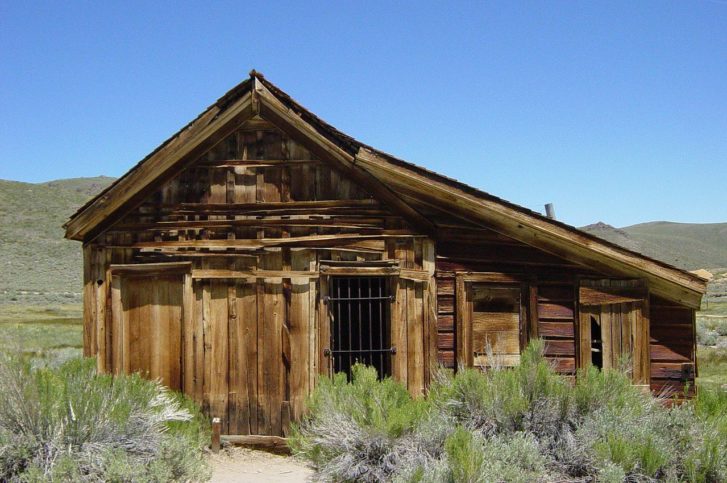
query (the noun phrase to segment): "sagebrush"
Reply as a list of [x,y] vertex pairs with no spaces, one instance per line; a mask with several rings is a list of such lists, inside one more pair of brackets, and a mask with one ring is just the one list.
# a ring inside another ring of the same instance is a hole
[[542,355],[542,342],[536,341],[524,351],[519,368],[484,371],[460,368],[455,375],[440,369],[425,398],[412,398],[402,385],[390,379],[378,380],[374,368],[354,366],[350,383],[342,373],[321,382],[310,399],[308,414],[295,429],[290,441],[295,453],[309,460],[317,471],[317,477],[328,481],[406,481],[449,482],[532,481],[724,481],[727,477],[727,393],[702,391],[695,401],[671,407],[632,386],[628,378],[618,371],[601,371],[591,368],[578,374],[575,385],[555,372]]
[[5,357],[0,360],[0,481],[182,481],[207,479],[209,471],[200,451],[208,438],[208,428],[196,407],[182,396],[172,393],[157,382],[145,380],[137,374],[114,376],[95,374],[95,359],[74,359],[56,368],[32,368],[29,362],[18,357]]

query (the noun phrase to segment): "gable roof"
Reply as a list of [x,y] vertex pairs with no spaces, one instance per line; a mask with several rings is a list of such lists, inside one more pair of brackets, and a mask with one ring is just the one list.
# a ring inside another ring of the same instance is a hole
[[434,205],[477,224],[481,224],[527,244],[560,257],[603,272],[646,279],[652,292],[665,298],[697,308],[706,289],[706,281],[691,273],[624,248],[455,180],[377,150],[336,129],[306,109],[260,74],[253,70],[248,78],[225,94],[196,118],[143,159],[127,173],[79,209],[65,225],[67,238],[88,241],[141,202],[156,187],[193,162],[208,149],[232,132],[239,124],[257,115],[272,123],[319,156],[329,161],[366,186],[381,200],[390,204],[421,229],[431,233],[437,228],[420,213],[421,207]]

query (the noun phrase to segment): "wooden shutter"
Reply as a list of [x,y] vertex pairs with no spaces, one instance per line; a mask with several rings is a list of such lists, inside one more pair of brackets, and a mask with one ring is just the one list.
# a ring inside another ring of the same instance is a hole
[[594,340],[591,328],[595,323],[601,332],[602,365],[604,369],[616,368],[622,357],[626,356],[631,359],[633,384],[643,385],[648,384],[650,377],[649,342],[648,292],[642,280],[585,280],[581,281],[579,293],[579,367],[585,367],[592,362],[592,345]]

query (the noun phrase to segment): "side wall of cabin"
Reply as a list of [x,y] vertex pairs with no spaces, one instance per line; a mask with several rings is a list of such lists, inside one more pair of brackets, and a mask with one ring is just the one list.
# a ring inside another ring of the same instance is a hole
[[[573,376],[582,365],[579,335],[579,286],[581,280],[608,279],[609,275],[590,270],[533,248],[490,230],[469,226],[464,221],[442,230],[436,244],[437,312],[437,346],[439,363],[446,367],[453,368],[466,361],[458,344],[458,306],[464,302],[458,299],[457,276],[466,273],[487,273],[491,280],[524,280],[522,303],[524,307],[521,319],[522,345],[531,337],[541,337],[545,342],[545,354],[561,374]],[[693,309],[651,295],[645,297],[643,315],[648,324],[649,338],[643,349],[649,352],[643,372],[648,373],[648,382],[653,393],[681,397],[694,394],[695,383],[696,340]]]

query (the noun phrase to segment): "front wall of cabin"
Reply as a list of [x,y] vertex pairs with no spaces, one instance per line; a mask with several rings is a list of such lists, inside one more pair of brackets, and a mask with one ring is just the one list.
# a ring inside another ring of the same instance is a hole
[[[288,423],[303,414],[305,399],[321,374],[330,374],[331,316],[325,301],[331,276],[382,273],[371,261],[394,260],[396,267],[386,275],[390,282],[390,340],[397,352],[391,355],[391,373],[414,394],[422,394],[436,365],[480,364],[485,355],[472,355],[472,340],[495,333],[509,340],[509,360],[517,360],[517,352],[533,336],[546,340],[546,355],[561,373],[572,376],[583,363],[579,337],[579,287],[582,279],[605,279],[609,274],[598,273],[463,220],[455,220],[433,207],[419,210],[439,227],[431,237],[416,232],[398,213],[376,201],[367,188],[356,183],[267,122],[254,118],[151,194],[137,207],[84,246],[84,353],[97,358],[100,372],[144,370],[192,396],[210,417],[221,417],[223,434],[287,435]],[[694,311],[651,296],[644,299],[643,319],[648,321],[645,377],[654,392],[670,387],[682,394],[686,382],[694,388]],[[488,293],[488,286],[503,287],[519,308],[494,309],[503,325],[488,332],[476,326],[480,309],[468,307],[467,293]]]
[[[305,399],[321,373],[328,373],[331,360],[322,353],[329,345],[329,318],[325,302],[327,275],[319,275],[322,260],[359,262],[395,259],[401,268],[411,271],[410,277],[391,277],[391,342],[398,350],[391,360],[391,372],[414,393],[423,392],[436,341],[427,337],[425,307],[431,306],[425,280],[434,276],[433,241],[412,231],[402,218],[372,198],[366,189],[352,182],[265,121],[253,119],[151,195],[141,205],[84,246],[84,354],[98,357],[98,369],[107,372],[132,371],[146,366],[151,377],[161,377],[165,382],[180,379],[180,388],[195,399],[210,416],[222,418],[222,433],[284,435],[290,420],[300,417]],[[171,336],[171,329],[141,324],[167,316],[170,296],[180,305],[169,323],[182,333]],[[164,339],[169,344],[143,343],[147,338]],[[154,280],[177,281],[172,289]],[[160,366],[178,367],[176,371],[161,372]]]

